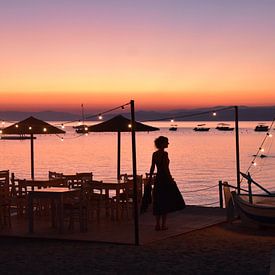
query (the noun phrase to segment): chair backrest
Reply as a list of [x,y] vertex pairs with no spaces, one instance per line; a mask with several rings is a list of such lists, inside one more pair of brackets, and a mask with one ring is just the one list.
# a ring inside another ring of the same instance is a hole
[[2,170],[4,171],[0,171],[0,203],[2,202],[6,202],[7,200],[10,196],[10,192],[9,177],[9,170]]
[[[128,198],[133,198],[134,192],[134,188],[132,175],[130,175],[125,181],[125,191],[124,191]],[[143,183],[142,177],[144,176],[140,175],[137,175],[136,180],[137,178],[137,193],[138,201],[140,201],[142,197],[142,181]]]
[[80,173],[76,173],[76,175],[82,179],[84,181],[92,181],[93,179],[93,173],[91,172],[82,172]]
[[63,173],[56,172],[52,171],[49,171],[48,176],[49,174],[49,180],[58,179],[63,178]]

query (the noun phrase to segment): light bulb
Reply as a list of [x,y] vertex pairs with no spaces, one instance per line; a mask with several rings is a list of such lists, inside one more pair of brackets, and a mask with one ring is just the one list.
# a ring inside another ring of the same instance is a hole
[[98,118],[100,120],[104,119],[103,118],[102,115],[99,115]]
[[46,132],[47,132],[47,128],[43,128],[43,131]]
[[131,128],[133,126],[130,124],[128,124],[128,128]]
[[213,112],[212,115],[215,116],[218,114],[215,112]]
[[30,125],[29,130],[32,130],[32,127]]
[[62,124],[61,127],[63,130],[65,128],[64,124]]
[[174,122],[174,119],[171,119],[170,122]]

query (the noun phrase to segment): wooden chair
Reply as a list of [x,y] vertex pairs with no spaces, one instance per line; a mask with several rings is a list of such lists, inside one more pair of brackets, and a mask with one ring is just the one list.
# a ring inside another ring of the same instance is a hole
[[[115,209],[114,205],[118,205],[120,209],[120,217],[123,218],[124,214],[125,211],[126,213],[126,217],[129,218],[129,212],[132,207],[133,210],[134,194],[133,175],[128,175],[123,177],[125,177],[124,183],[125,185],[121,193],[117,196],[112,197],[112,203],[113,205],[112,210]],[[142,175],[137,175],[137,195],[138,203],[140,203],[142,198]]]
[[100,220],[102,215],[102,211],[104,211],[106,217],[111,216],[109,215],[113,213],[111,210],[111,203],[112,201],[107,192],[102,181],[97,181],[93,180],[88,184],[87,189],[88,195],[89,207],[88,209],[90,218],[93,219],[95,212],[98,223]]
[[88,227],[88,195],[85,189],[81,189],[83,190],[79,190],[79,193],[66,199],[63,206],[64,208],[65,218],[68,218],[69,222],[69,229],[70,231],[74,231],[75,226],[75,222],[79,222],[80,230],[82,232],[86,232]]
[[10,188],[9,175],[9,171],[7,170],[3,170],[5,171],[0,171],[0,227],[4,227],[6,226],[11,227],[11,197]]

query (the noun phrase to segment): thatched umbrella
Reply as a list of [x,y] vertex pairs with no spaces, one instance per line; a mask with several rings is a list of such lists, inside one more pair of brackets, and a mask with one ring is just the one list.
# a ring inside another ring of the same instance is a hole
[[[121,115],[117,115],[109,120],[103,122],[95,125],[93,125],[88,128],[89,132],[117,132],[118,134],[118,139],[117,144],[118,148],[117,155],[117,177],[119,180],[120,176],[120,152],[121,136],[121,132],[131,132],[131,120],[126,118]],[[159,128],[153,127],[139,122],[135,122],[135,131],[142,131],[146,132],[159,130]]]
[[31,178],[34,179],[34,142],[33,144],[35,134],[62,134],[66,132],[41,120],[35,118],[31,116],[31,117],[28,118],[12,125],[3,129],[2,130],[2,134],[21,135],[30,135],[31,147]]

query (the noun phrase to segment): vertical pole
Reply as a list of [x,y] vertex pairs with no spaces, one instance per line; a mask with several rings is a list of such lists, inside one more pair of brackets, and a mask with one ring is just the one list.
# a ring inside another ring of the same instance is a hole
[[236,149],[236,161],[237,185],[237,189],[239,195],[240,193],[240,161],[239,144],[239,129],[238,120],[239,122],[238,113],[238,106],[235,106],[235,131]]
[[248,174],[248,184],[249,198],[249,203],[253,204],[252,203],[253,201],[252,198],[252,188],[251,183],[252,185],[252,180],[249,172]]
[[31,147],[31,179],[34,180],[34,137],[32,133],[30,137]]
[[222,189],[223,187],[221,179],[219,182],[219,196],[220,204],[220,208],[223,208],[223,198]]
[[121,133],[122,132],[118,131],[117,149],[117,178],[119,181],[120,177],[120,167],[121,159],[120,161],[121,151]]
[[135,245],[139,245],[139,224],[138,209],[137,190],[137,179],[136,175],[137,171],[136,164],[136,148],[135,129],[135,115],[134,100],[131,100],[130,105],[131,103],[131,124],[132,144],[132,156],[133,176],[133,181],[134,209],[134,218],[135,238]]

